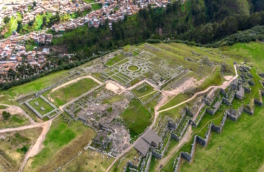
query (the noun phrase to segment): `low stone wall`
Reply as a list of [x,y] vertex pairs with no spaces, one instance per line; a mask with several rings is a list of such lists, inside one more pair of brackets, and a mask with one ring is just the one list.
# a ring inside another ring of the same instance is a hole
[[179,135],[177,135],[173,133],[171,133],[171,137],[176,140],[179,141],[182,137],[186,130],[191,121],[190,119],[189,122],[187,122]]
[[202,113],[200,116],[198,115],[199,118],[198,121],[193,122],[192,125],[195,127],[197,127],[199,124],[201,120],[206,112],[206,110],[202,111],[204,112],[199,112]]
[[150,154],[146,164],[145,171],[146,172],[150,171],[149,170],[149,166],[151,162],[152,156],[152,152],[150,152]]

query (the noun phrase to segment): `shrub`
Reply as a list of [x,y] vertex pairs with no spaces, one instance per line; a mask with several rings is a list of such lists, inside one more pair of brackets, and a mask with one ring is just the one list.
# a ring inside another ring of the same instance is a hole
[[9,113],[5,111],[3,111],[2,115],[4,119],[4,120],[8,120],[10,117],[11,116],[10,113]]

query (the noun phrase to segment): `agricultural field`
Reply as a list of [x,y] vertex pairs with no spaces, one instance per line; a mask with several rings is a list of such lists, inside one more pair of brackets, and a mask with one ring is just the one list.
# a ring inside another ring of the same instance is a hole
[[50,98],[54,101],[56,105],[60,106],[70,101],[75,98],[80,96],[98,85],[98,83],[93,80],[88,78],[84,78],[74,83],[68,85],[50,93]]

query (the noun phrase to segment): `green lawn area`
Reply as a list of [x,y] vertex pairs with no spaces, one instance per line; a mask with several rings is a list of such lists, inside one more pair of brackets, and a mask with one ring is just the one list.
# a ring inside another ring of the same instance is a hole
[[[264,141],[264,137],[262,133],[264,129],[263,123],[264,121],[264,109],[257,106],[255,109],[255,114],[252,116],[250,116],[245,113],[243,113],[240,119],[236,122],[230,121],[232,120],[227,120],[222,133],[218,134],[213,133],[212,138],[206,148],[203,148],[199,146],[197,147],[194,160],[192,164],[184,163],[181,168],[181,171],[206,171],[210,168],[210,171],[257,171],[257,169],[261,167],[264,162],[264,148],[262,144]],[[221,150],[217,152],[218,146],[221,146]],[[230,140],[229,136],[234,138]],[[251,154],[254,152],[254,155]]]
[[19,86],[13,87],[12,88],[8,90],[3,92],[4,93],[6,93],[11,96],[18,96],[23,94],[24,95],[31,93],[33,93],[40,90],[45,88],[53,84],[54,84],[60,80],[67,77],[69,74],[67,73],[69,72],[65,70],[63,71],[62,71],[50,74],[50,75],[43,77],[33,81]]
[[221,74],[220,67],[217,67],[214,71],[200,86],[196,88],[196,92],[198,92],[206,89],[211,86],[217,86],[222,84],[224,80],[224,79]]
[[124,112],[121,116],[123,119],[125,124],[130,131],[131,138],[136,139],[138,135],[142,133],[151,123],[153,121],[149,120],[151,119],[151,115],[148,111],[148,110],[144,108],[139,100],[135,99],[134,99],[130,102],[129,106]]
[[264,53],[263,55],[264,44],[260,42],[251,42],[249,43],[238,43],[230,47],[222,47],[221,50],[222,50],[224,54],[232,56],[237,62],[246,62],[252,64],[254,64],[254,66],[262,71],[264,71]]
[[[20,166],[23,160],[25,155],[29,148],[36,140],[40,134],[42,130],[41,128],[32,128],[34,129],[29,129],[21,131],[14,132],[2,133],[1,135],[5,137],[4,139],[0,139],[0,150],[1,156],[15,169],[10,169],[10,168],[4,171],[19,171]],[[1,157],[0,164],[0,172],[2,168],[2,163],[3,159]]]
[[12,115],[8,120],[3,120],[0,116],[0,128],[12,128],[25,125],[28,124],[30,124],[30,122],[23,116],[15,114],[16,115]]
[[[148,94],[154,91],[154,88],[150,85],[146,83],[143,84],[146,85],[142,87],[142,85],[140,85],[132,90],[133,93],[138,97],[140,97]],[[139,88],[141,89],[138,89]]]
[[181,93],[181,94],[178,95],[173,98],[169,101],[163,106],[158,110],[163,110],[169,108],[178,104],[190,98],[190,96],[186,94]]
[[259,81],[263,79],[257,74],[257,73],[255,68],[251,68],[251,71],[250,71],[253,77],[254,83],[255,81],[255,86],[251,86],[251,91],[250,93],[246,93],[246,96],[243,101],[245,101],[242,103],[247,104],[248,104],[250,100],[250,99],[254,98],[258,98],[259,96],[259,89],[263,89],[263,88]]
[[54,99],[55,103],[54,101],[55,104],[60,106],[66,103],[75,98],[80,96],[98,85],[98,83],[89,78],[85,78],[76,82],[61,88],[55,91],[50,93],[50,97]]
[[102,4],[93,4],[91,5],[93,10],[98,10],[102,8]]
[[[25,169],[25,171],[43,171],[47,170],[48,171],[52,171],[57,168],[61,165],[63,165],[68,161],[80,151],[83,150],[84,145],[87,145],[90,141],[95,135],[95,132],[90,128],[86,126],[79,122],[73,122],[70,124],[63,122],[63,118],[60,116],[54,120],[44,142],[44,147],[39,154],[32,159],[31,163],[28,163],[28,165]],[[68,115],[63,114],[66,116]]]
[[96,1],[92,0],[84,0],[82,1],[88,4],[93,3]]
[[7,37],[11,36],[12,32],[15,31],[16,31],[17,25],[17,19],[15,17],[11,17],[9,23],[6,24],[6,27],[8,30],[4,35],[5,38],[9,38]]
[[[51,106],[41,98],[39,97],[35,99],[34,99],[29,102],[30,105],[37,110],[40,114],[44,115],[49,112],[53,110],[54,108]],[[38,106],[34,104],[36,103],[34,102],[38,102],[39,104]],[[41,110],[41,107],[44,107],[45,109],[46,110]]]
[[107,61],[106,66],[111,66],[125,58],[122,56],[124,55],[120,54],[115,56],[114,57]]
[[116,95],[118,94],[115,95],[108,99],[103,100],[104,105],[106,103],[111,104],[115,102],[121,101],[126,98],[122,95]]

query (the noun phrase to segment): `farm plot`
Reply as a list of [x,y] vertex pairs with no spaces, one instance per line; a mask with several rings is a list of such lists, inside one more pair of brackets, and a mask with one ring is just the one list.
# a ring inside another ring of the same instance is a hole
[[55,91],[50,93],[50,97],[53,99],[55,104],[59,106],[60,106],[66,103],[88,91],[97,86],[98,86],[98,82],[97,84],[94,80],[88,78],[84,78],[76,82],[61,88]]

